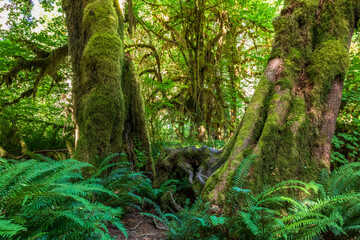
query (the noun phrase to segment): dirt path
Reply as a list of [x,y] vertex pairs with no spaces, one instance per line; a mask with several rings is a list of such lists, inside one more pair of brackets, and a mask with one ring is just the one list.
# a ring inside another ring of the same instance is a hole
[[[157,227],[156,227],[152,219],[146,216],[141,215],[137,212],[133,212],[126,215],[124,217],[125,220],[123,222],[125,226],[128,231],[128,240],[162,240],[166,239],[165,230],[161,230],[157,228],[165,228],[160,222]],[[108,228],[112,236],[117,236],[116,240],[126,240],[125,236],[118,230],[113,228]]]

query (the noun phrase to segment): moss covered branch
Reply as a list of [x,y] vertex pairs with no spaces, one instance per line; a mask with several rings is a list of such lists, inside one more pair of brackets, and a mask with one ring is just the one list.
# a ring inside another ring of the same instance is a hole
[[21,93],[19,97],[14,100],[5,103],[0,106],[0,112],[7,107],[11,105],[16,104],[25,98],[30,97],[36,97],[37,90],[41,80],[48,75],[52,77],[55,82],[59,81],[59,78],[57,74],[58,66],[65,58],[68,54],[68,46],[66,45],[49,52],[43,50],[30,41],[26,41],[29,50],[33,51],[36,55],[33,59],[25,59],[21,57],[17,57],[17,58],[13,65],[8,72],[2,73],[0,76],[0,87],[3,83],[10,87],[16,79],[17,81],[20,71],[37,72],[37,74],[32,87]]
[[59,65],[65,58],[68,54],[68,46],[66,45],[49,52],[47,52],[36,47],[37,48],[31,47],[30,49],[37,55],[32,59],[28,60],[20,57],[18,57],[14,64],[9,71],[0,75],[1,79],[0,84],[5,84],[9,87],[13,82],[13,81],[17,79],[19,72],[23,70],[26,71],[30,71],[34,72],[40,70],[36,78],[41,80],[44,76],[49,75],[54,77]]

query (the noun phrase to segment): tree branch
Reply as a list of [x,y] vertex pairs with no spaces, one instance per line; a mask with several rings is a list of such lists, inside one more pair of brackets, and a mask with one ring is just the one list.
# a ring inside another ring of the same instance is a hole
[[51,76],[54,79],[58,79],[56,73],[58,69],[58,65],[63,61],[68,54],[68,46],[66,45],[56,49],[50,52],[47,52],[41,49],[33,43],[29,41],[25,40],[20,41],[25,41],[28,48],[36,54],[36,58],[29,60],[19,57],[18,57],[14,64],[9,71],[0,75],[0,86],[5,83],[7,86],[11,86],[17,78],[20,71],[34,72],[38,70],[37,76],[33,87],[25,91],[16,99],[12,101],[5,103],[0,106],[0,112],[5,108],[11,105],[18,103],[21,99],[26,98],[31,96],[36,97],[37,89],[41,80],[47,75]]
[[23,70],[28,71],[34,72],[35,70],[40,69],[37,78],[42,79],[46,75],[54,76],[57,69],[57,65],[63,61],[68,54],[68,46],[66,45],[45,54],[44,51],[37,49],[33,49],[34,53],[39,53],[35,58],[31,60],[27,60],[22,58],[17,59],[14,66],[6,73],[0,75],[1,79],[0,86],[4,83],[9,86],[10,86],[17,77],[18,73]]
[[158,53],[155,47],[151,45],[145,44],[131,44],[133,45],[129,45],[125,46],[125,50],[127,48],[135,47],[135,48],[139,47],[143,48],[147,48],[151,49],[156,60],[157,68],[157,74],[156,72],[159,81],[162,83],[161,67],[160,58]]

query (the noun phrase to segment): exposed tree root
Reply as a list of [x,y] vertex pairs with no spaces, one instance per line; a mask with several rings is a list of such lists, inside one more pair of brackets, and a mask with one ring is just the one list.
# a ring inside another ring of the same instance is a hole
[[[163,159],[158,162],[156,172],[157,172],[157,176],[154,182],[154,186],[159,186],[168,179],[187,179],[191,185],[194,192],[199,192],[205,184],[207,180],[218,167],[221,166],[221,161],[220,156],[222,152],[221,150],[217,150],[207,146],[203,146],[199,148],[194,147],[174,148],[170,148],[164,149],[163,155],[164,155]],[[178,211],[181,207],[173,201],[173,197],[171,192],[170,196],[173,204]]]

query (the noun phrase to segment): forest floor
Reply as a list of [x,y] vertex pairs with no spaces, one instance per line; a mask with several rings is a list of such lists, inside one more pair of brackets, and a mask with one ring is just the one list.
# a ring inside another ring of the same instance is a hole
[[[128,232],[128,240],[162,240],[166,239],[166,231],[164,225],[160,223],[155,224],[152,218],[142,215],[138,212],[133,212],[125,215],[123,222]],[[117,229],[113,228],[109,228],[110,234],[118,240],[124,240],[127,238]]]

